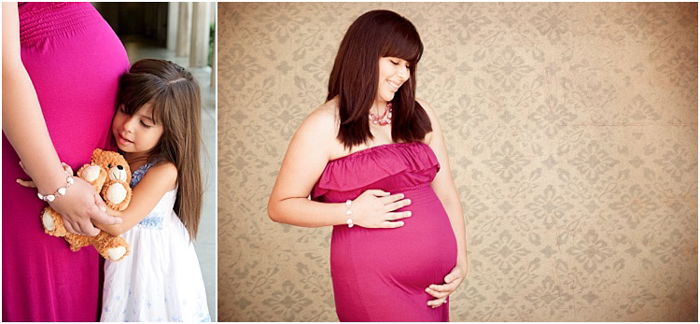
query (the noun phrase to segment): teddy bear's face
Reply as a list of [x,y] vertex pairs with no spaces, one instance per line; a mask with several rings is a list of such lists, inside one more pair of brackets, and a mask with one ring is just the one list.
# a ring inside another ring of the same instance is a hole
[[96,149],[93,153],[92,162],[107,171],[107,174],[110,180],[117,181],[122,181],[128,183],[131,181],[131,174],[129,166],[123,156],[116,152],[106,151]]
[[92,184],[101,195],[104,201],[109,208],[116,210],[124,210],[129,204],[131,197],[131,189],[129,186],[131,179],[131,172],[128,163],[122,155],[116,152],[108,151],[104,151],[100,149],[95,149],[92,155],[92,159],[90,165],[85,165],[78,171],[78,175]]

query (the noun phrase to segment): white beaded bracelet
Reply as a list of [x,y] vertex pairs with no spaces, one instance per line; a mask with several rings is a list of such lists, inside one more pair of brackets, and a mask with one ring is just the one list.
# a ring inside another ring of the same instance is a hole
[[346,214],[348,218],[347,218],[346,223],[350,229],[351,228],[355,225],[354,224],[352,218],[352,209],[351,211],[352,204],[352,200],[346,200],[346,210],[345,214]]
[[67,189],[74,183],[74,178],[70,175],[69,174],[66,178],[66,183],[65,185],[58,188],[54,193],[45,195],[38,192],[37,193],[38,198],[43,201],[46,202],[52,202],[58,197],[63,196],[67,193]]

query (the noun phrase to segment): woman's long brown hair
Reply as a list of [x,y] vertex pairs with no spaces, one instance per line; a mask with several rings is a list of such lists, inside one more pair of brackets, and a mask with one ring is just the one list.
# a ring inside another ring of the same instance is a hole
[[373,138],[369,126],[369,112],[376,98],[378,85],[378,62],[381,57],[396,57],[408,61],[410,65],[410,79],[402,85],[393,97],[392,138],[394,142],[410,142],[423,140],[426,134],[432,130],[429,118],[423,107],[415,101],[416,67],[423,53],[423,45],[415,28],[411,22],[394,12],[385,10],[374,10],[361,15],[352,23],[341,42],[329,80],[327,100],[338,97],[340,124],[338,138],[348,150],[357,145],[362,144]]
[[118,103],[123,106],[124,112],[130,115],[134,114],[146,103],[152,103],[153,119],[163,125],[164,132],[159,142],[150,154],[149,161],[165,160],[174,163],[177,168],[177,196],[174,208],[178,216],[186,227],[191,239],[196,237],[200,218],[203,192],[199,157],[201,138],[201,112],[200,89],[190,72],[170,61],[151,59],[143,59],[133,64],[129,71],[121,77]]

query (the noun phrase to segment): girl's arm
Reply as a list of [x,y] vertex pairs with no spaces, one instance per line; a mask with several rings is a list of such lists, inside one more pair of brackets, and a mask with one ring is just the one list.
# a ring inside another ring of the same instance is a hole
[[146,217],[155,207],[165,193],[175,188],[177,180],[178,171],[173,163],[169,162],[163,162],[157,164],[150,168],[139,183],[133,188],[131,200],[127,208],[121,212],[117,211],[107,211],[112,215],[122,218],[122,223],[109,225],[105,224],[96,224],[97,227],[110,234],[117,236],[124,233],[133,227]]
[[[57,153],[51,141],[33,84],[22,62],[19,37],[19,23],[17,3],[2,3],[2,109],[3,131],[22,162],[28,176],[33,179],[38,191],[43,194],[53,193],[66,184],[66,177]],[[75,182],[67,191],[66,195],[57,198],[48,204],[62,215],[66,227],[70,232],[87,235],[96,235],[99,231],[92,225],[91,220],[106,223],[118,223],[119,219],[109,216],[100,209],[105,204],[92,187],[81,179],[75,178]]]
[[[270,218],[277,222],[306,227],[316,227],[345,224],[348,218],[346,203],[322,203],[309,200],[309,194],[322,173],[330,158],[331,150],[338,145],[336,138],[338,128],[333,107],[328,103],[310,114],[304,121],[291,140],[268,203],[268,213]],[[380,190],[368,190],[353,201],[351,209],[353,223],[367,228],[393,228],[402,226],[403,222],[395,221],[410,216],[410,212],[402,212],[394,213],[393,211],[411,203],[400,194],[391,195]]]
[[444,277],[444,283],[435,283],[425,290],[436,298],[428,303],[431,306],[436,307],[442,304],[446,297],[453,292],[459,286],[466,276],[468,271],[466,235],[466,229],[458,193],[452,177],[448,156],[440,126],[432,108],[420,100],[421,106],[425,109],[430,118],[433,131],[426,139],[429,145],[436,155],[441,167],[431,185],[444,207],[447,213],[457,241],[457,258],[455,268],[448,274]]

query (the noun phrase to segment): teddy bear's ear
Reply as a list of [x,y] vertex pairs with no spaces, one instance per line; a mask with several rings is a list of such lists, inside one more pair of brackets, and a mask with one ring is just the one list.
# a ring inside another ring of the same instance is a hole
[[91,157],[92,161],[99,159],[99,156],[103,154],[103,150],[99,149],[101,148],[96,148],[93,152]]

